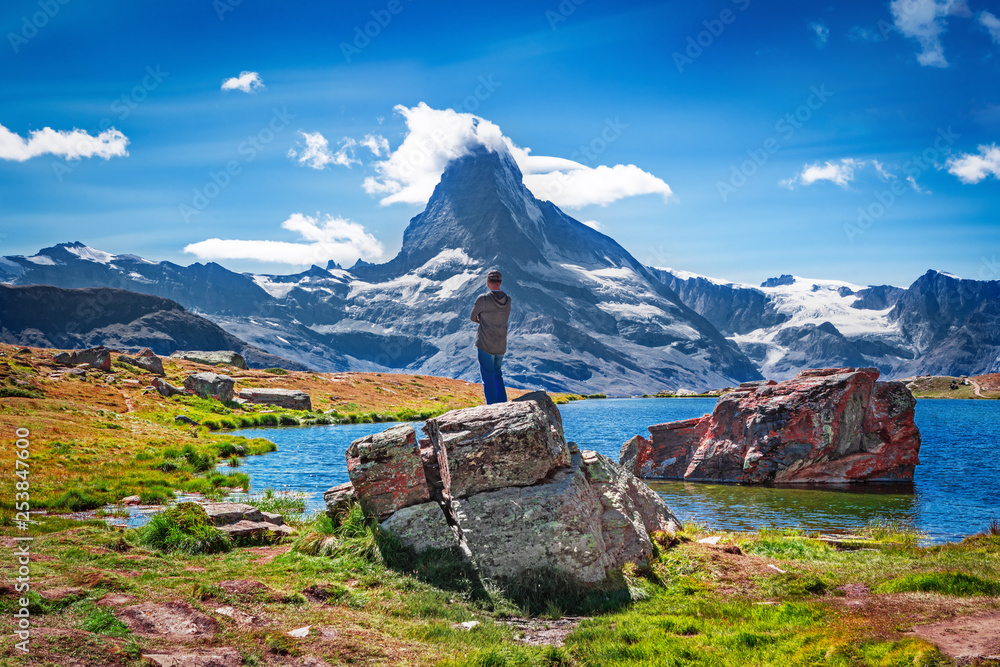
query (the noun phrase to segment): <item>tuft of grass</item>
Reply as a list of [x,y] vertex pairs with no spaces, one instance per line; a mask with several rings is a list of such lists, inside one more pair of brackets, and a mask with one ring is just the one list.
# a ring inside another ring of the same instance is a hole
[[0,398],[20,398],[41,399],[45,398],[45,394],[41,389],[33,387],[4,385],[0,387]]
[[66,492],[61,496],[57,498],[53,504],[53,508],[64,508],[74,512],[86,511],[100,508],[106,504],[106,499],[88,494],[86,491],[71,490]]
[[972,596],[1000,596],[1000,582],[960,572],[933,572],[907,575],[884,582],[875,587],[875,592],[882,593],[915,592],[926,592],[965,597]]
[[231,538],[225,533],[214,527],[203,507],[195,503],[183,502],[153,516],[147,525],[138,530],[138,543],[165,552],[177,552],[190,554],[215,553],[229,551],[233,545]]
[[262,511],[280,514],[284,516],[293,515],[302,515],[305,511],[305,499],[299,495],[277,492],[269,487],[258,494],[251,495],[240,501],[253,506]]
[[119,638],[126,638],[132,635],[131,630],[121,621],[116,617],[111,609],[106,607],[99,607],[91,603],[86,606],[84,615],[80,623],[81,629],[93,633]]
[[906,523],[882,518],[877,518],[870,522],[860,533],[865,536],[877,541],[899,544],[910,546],[916,546],[925,535],[914,527]]
[[270,368],[264,369],[264,372],[274,375],[289,375],[289,371],[285,369],[278,367],[274,367]]

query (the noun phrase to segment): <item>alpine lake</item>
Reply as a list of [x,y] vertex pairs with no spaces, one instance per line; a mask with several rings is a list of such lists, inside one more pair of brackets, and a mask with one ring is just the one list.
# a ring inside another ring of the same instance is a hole
[[[909,525],[924,534],[924,543],[950,542],[987,529],[991,520],[1000,518],[1000,400],[919,399],[914,417],[923,439],[913,484],[858,484],[839,486],[771,486],[649,481],[649,485],[660,493],[680,521],[697,523],[719,530],[749,531],[764,527],[813,531],[849,531],[881,521]],[[252,491],[300,492],[306,499],[306,512],[324,511],[323,491],[348,480],[345,451],[353,440],[391,427],[391,423],[246,429],[233,434],[270,439],[279,446],[277,452],[246,458],[240,470],[250,476]],[[634,398],[583,400],[560,405],[567,440],[576,442],[581,449],[593,449],[617,461],[622,443],[638,433],[648,437],[648,425],[701,416],[714,408],[715,398]],[[413,423],[421,437],[421,422]]]

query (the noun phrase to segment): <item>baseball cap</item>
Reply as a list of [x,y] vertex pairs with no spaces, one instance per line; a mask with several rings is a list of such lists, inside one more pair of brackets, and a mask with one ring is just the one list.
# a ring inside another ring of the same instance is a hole
[[494,269],[488,273],[487,280],[494,282],[502,282],[502,275],[500,271]]

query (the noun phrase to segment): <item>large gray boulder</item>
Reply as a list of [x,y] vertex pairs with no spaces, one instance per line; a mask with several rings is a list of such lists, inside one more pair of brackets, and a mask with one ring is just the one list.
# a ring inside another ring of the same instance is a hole
[[232,377],[208,372],[199,372],[188,376],[183,383],[186,389],[204,398],[214,398],[223,402],[227,402],[233,399],[235,382]]
[[111,368],[111,351],[101,346],[84,350],[66,352],[60,353],[54,356],[54,361],[58,364],[66,366],[75,366],[86,363],[92,368],[106,372],[110,372]]
[[562,433],[561,420],[554,420],[544,404],[534,401],[515,401],[452,411],[427,421],[424,429],[431,441],[440,469],[445,495],[454,498],[466,497],[475,493],[513,486],[529,486],[540,481],[556,468],[570,464],[570,455]]
[[273,388],[246,388],[239,391],[239,398],[247,402],[257,404],[273,405],[287,409],[302,410],[312,410],[310,395],[300,390]]
[[234,351],[177,351],[172,354],[171,357],[195,362],[213,366],[223,365],[235,367],[244,370],[248,369],[247,363],[241,355]]
[[[564,442],[558,410],[547,397],[455,411],[429,421],[426,427],[437,456],[425,456],[422,471],[429,498],[417,503],[415,495],[402,503],[398,494],[387,504],[386,488],[407,489],[408,480],[420,479],[416,465],[421,455],[406,426],[393,428],[365,442],[357,441],[348,452],[349,467],[365,446],[366,486],[353,485],[353,490],[368,515],[379,517],[381,528],[415,551],[458,547],[482,576],[511,581],[531,571],[560,571],[583,585],[601,584],[626,563],[646,561],[653,552],[652,532],[674,532],[681,526],[660,497],[625,469],[597,452],[579,451],[574,444]],[[326,493],[328,504],[341,502],[349,491],[345,484]]]
[[157,357],[149,348],[145,348],[134,356],[126,355],[119,355],[118,360],[157,375],[163,376],[165,373],[161,358]]

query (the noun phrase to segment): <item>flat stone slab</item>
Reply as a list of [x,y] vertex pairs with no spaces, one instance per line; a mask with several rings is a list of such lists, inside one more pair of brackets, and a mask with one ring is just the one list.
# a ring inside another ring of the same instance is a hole
[[241,390],[238,395],[243,401],[256,404],[275,405],[283,408],[301,410],[312,410],[311,398],[306,392],[299,390],[276,388],[247,388]]
[[218,526],[219,530],[224,531],[234,538],[239,537],[246,537],[258,533],[266,531],[282,535],[290,535],[295,534],[295,530],[289,526],[285,525],[277,525],[269,522],[261,521],[256,521],[242,520],[235,523]]
[[237,650],[229,648],[210,649],[201,651],[184,648],[172,653],[151,653],[142,655],[143,660],[148,664],[157,667],[240,667],[243,663],[242,657]]
[[259,522],[263,520],[263,515],[260,510],[250,505],[242,503],[209,503],[202,506],[205,510],[213,524],[218,527],[236,523],[245,520],[255,522]]
[[147,637],[160,637],[167,636],[209,638],[216,634],[218,627],[217,622],[211,617],[196,610],[182,599],[164,603],[144,603],[123,608],[118,613],[119,618],[136,634]]

